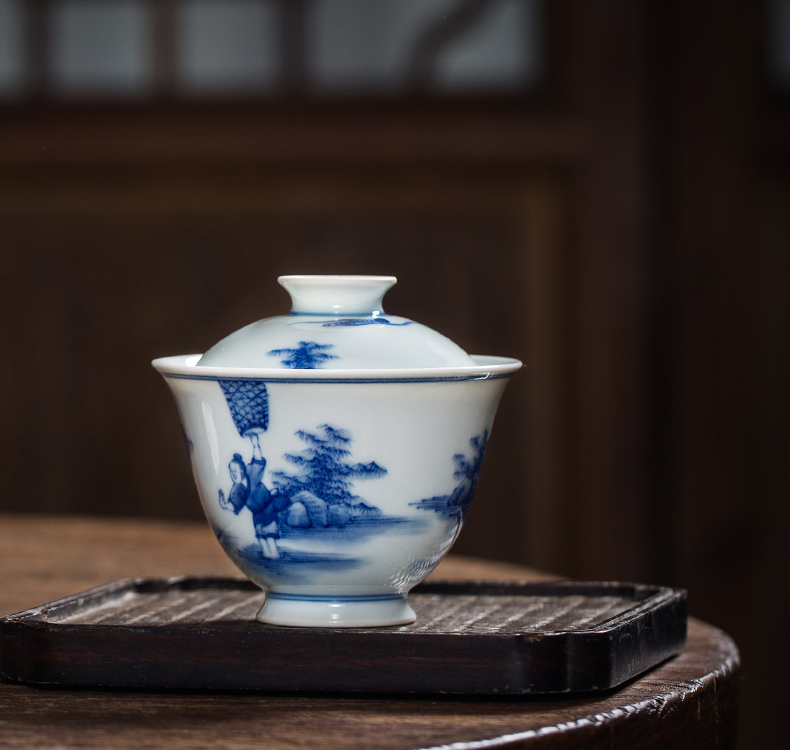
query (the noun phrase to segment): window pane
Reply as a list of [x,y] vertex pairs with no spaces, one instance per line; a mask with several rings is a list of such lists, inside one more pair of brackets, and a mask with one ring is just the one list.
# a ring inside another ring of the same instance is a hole
[[499,0],[491,3],[476,25],[450,45],[437,59],[435,86],[439,90],[478,92],[484,93],[523,89],[538,82],[541,74],[542,63],[539,3],[522,0]]
[[147,15],[144,0],[55,0],[52,5],[51,26],[52,32],[51,65],[52,87],[58,93],[69,95],[76,94],[111,94],[132,95],[145,92],[150,81]]
[[454,4],[454,0],[400,0],[397,4],[385,0],[313,0],[307,22],[308,69],[312,84],[318,89],[330,92],[348,90],[374,90],[395,92],[405,86],[410,52],[418,32],[445,10]]
[[540,77],[542,60],[539,0],[491,0],[474,4],[452,0],[314,0],[309,6],[307,25],[308,68],[313,87],[323,93],[372,91],[378,93],[400,93],[417,85],[428,91],[483,91],[524,90],[536,84]]
[[[286,92],[296,96],[395,95],[523,95],[535,90],[543,77],[543,0],[0,0],[0,100],[24,95],[25,91],[54,98],[177,96],[271,96]],[[790,0],[773,0],[777,17],[790,6]],[[32,52],[41,59],[28,59],[27,38],[33,39]]]
[[25,75],[23,53],[22,9],[20,0],[0,0],[0,98],[6,98],[14,95],[22,89]]
[[275,89],[280,79],[279,15],[277,6],[274,2],[263,0],[185,0],[180,18],[180,77],[184,89],[191,92],[213,94],[265,91]]

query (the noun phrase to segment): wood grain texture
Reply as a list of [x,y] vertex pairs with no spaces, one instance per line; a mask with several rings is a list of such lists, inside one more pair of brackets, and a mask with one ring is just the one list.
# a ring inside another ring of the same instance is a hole
[[[0,746],[7,748],[192,748],[272,749],[331,748],[398,750],[439,747],[453,743],[458,750],[471,750],[493,745],[526,748],[695,748],[733,748],[740,657],[734,644],[723,632],[691,619],[687,646],[681,654],[617,691],[592,698],[559,700],[355,697],[346,695],[226,694],[35,689],[0,682]],[[205,526],[198,524],[0,516],[0,611],[31,606],[105,580],[146,572],[150,575],[205,571],[225,565],[221,551]],[[522,567],[448,558],[438,570],[443,578],[533,579],[539,575]]]
[[[236,164],[328,161],[345,165],[373,160],[391,165],[406,160],[460,160],[565,159],[582,153],[590,138],[578,120],[531,113],[523,104],[493,104],[483,109],[478,105],[378,106],[353,103],[349,105],[299,106],[244,105],[160,107],[84,107],[27,109],[6,111],[0,125],[0,164],[30,167],[72,164],[156,164],[213,163]],[[97,112],[101,113],[102,128],[96,129]]]
[[[33,516],[0,514],[0,616],[17,612],[119,579],[133,577],[167,577],[179,575],[238,576],[238,571],[221,549],[207,523],[199,522],[93,518],[65,516]],[[555,577],[513,564],[488,561],[483,565],[476,559],[451,556],[443,561],[432,576],[447,580],[468,580],[482,577],[503,580],[549,580]]]
[[418,621],[398,627],[344,629],[267,627],[255,620],[264,595],[253,583],[232,578],[177,577],[122,580],[0,620],[0,675],[27,685],[142,688],[291,690],[366,693],[399,693],[501,695],[585,694],[619,686],[682,650],[686,639],[686,599],[683,591],[633,584],[569,582],[425,582],[408,595]]
[[[486,343],[491,319],[503,308],[514,310],[501,350],[530,361],[506,393],[492,440],[518,447],[505,457],[493,441],[472,515],[456,550],[520,561],[575,576],[645,579],[688,588],[692,612],[729,630],[742,648],[749,678],[745,683],[743,725],[748,742],[779,746],[784,737],[782,677],[790,667],[785,635],[790,628],[790,606],[775,593],[785,562],[789,524],[790,230],[790,113],[786,98],[765,95],[762,2],[664,2],[551,0],[551,95],[542,107],[408,103],[340,106],[31,107],[3,112],[0,121],[0,307],[4,346],[0,348],[0,453],[3,457],[0,509],[18,511],[125,514],[194,519],[199,512],[168,394],[146,365],[153,355],[194,349],[275,308],[260,295],[261,279],[302,267],[398,273],[404,281],[426,272],[427,284],[408,297],[402,282],[397,305],[468,344]],[[504,267],[523,289],[513,306],[469,309],[494,289]],[[226,258],[256,259],[257,272],[242,279],[223,270]],[[439,273],[447,273],[453,290],[435,304],[422,301]],[[33,600],[14,588],[17,610],[84,586],[57,590],[58,571],[49,594]],[[653,6],[668,18],[659,25],[644,11]],[[94,489],[111,483],[118,489],[105,497]],[[523,193],[535,208],[513,207]],[[659,55],[639,46],[658,39]],[[476,247],[488,259],[471,267]],[[655,70],[666,78],[656,94]]]
[[667,111],[672,147],[666,167],[672,173],[673,239],[664,252],[668,268],[671,315],[668,319],[668,470],[661,516],[672,521],[662,580],[682,581],[696,599],[695,614],[725,626],[739,642],[746,666],[743,693],[742,748],[783,746],[787,742],[785,682],[790,666],[790,596],[773,596],[774,590],[787,590],[787,538],[790,533],[790,295],[790,109],[786,92],[780,104],[776,91],[769,95],[764,71],[769,4],[735,0],[724,14],[716,0],[699,0],[694,3],[678,3],[674,48],[672,106]]
[[0,684],[1,743],[8,748],[64,747],[136,749],[150,747],[195,748],[266,748],[289,750],[300,748],[396,749],[437,747],[459,742],[458,749],[481,747],[481,743],[533,748],[729,748],[733,744],[738,658],[734,644],[721,632],[692,620],[688,647],[682,655],[608,697],[559,701],[397,698],[272,694],[239,694],[151,693],[108,691],[55,691]]
[[[197,519],[202,515],[170,392],[149,363],[155,356],[201,351],[252,320],[288,311],[287,295],[274,281],[281,273],[393,273],[402,280],[387,296],[387,309],[423,321],[474,353],[502,353],[529,361],[532,378],[520,373],[504,394],[470,519],[458,543],[475,554],[517,560],[523,557],[522,529],[529,527],[527,496],[537,497],[569,483],[562,461],[564,427],[546,429],[549,423],[563,424],[568,405],[566,355],[542,356],[554,344],[532,333],[557,328],[568,292],[561,280],[551,279],[552,294],[546,294],[546,275],[521,271],[521,255],[562,256],[557,204],[567,188],[559,175],[518,174],[470,165],[434,170],[415,163],[390,166],[260,165],[155,168],[102,166],[85,170],[76,166],[0,174],[0,221],[5,252],[0,253],[0,306],[8,308],[0,323],[7,328],[0,357],[0,452],[3,456],[0,508],[5,511],[122,515]],[[535,483],[524,453],[526,443],[541,446]],[[542,301],[529,324],[521,303],[524,296]],[[513,258],[511,274],[501,274],[502,257]],[[534,406],[539,405],[541,419],[529,419]],[[530,356],[531,343],[540,347],[540,357]],[[58,360],[57,378],[47,364]]]
[[[622,594],[590,596],[580,592],[562,596],[531,592],[526,603],[523,594],[495,594],[460,591],[449,597],[442,594],[417,591],[409,597],[419,616],[417,623],[401,626],[398,630],[410,632],[473,633],[477,634],[490,633],[539,632],[550,630],[574,630],[593,628],[633,607],[635,601]],[[230,621],[238,624],[253,620],[264,601],[263,592],[232,588],[208,589],[191,587],[185,590],[124,591],[115,597],[95,602],[73,611],[46,613],[46,621],[74,625],[107,625],[166,626],[177,621],[180,625],[199,626]]]

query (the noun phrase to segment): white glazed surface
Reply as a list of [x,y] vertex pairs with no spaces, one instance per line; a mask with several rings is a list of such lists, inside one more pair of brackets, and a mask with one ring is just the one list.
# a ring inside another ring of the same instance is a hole
[[457,537],[473,496],[496,408],[508,377],[522,365],[519,361],[493,357],[472,357],[440,333],[407,319],[384,314],[381,299],[395,277],[347,276],[289,276],[278,279],[292,296],[292,314],[258,321],[228,336],[203,355],[164,358],[154,362],[174,394],[203,507],[220,543],[237,566],[268,593],[257,619],[275,625],[356,627],[404,624],[415,619],[405,595],[436,566]]
[[474,362],[465,351],[449,339],[428,327],[402,317],[384,314],[382,307],[382,295],[395,281],[394,277],[316,276],[282,276],[279,280],[292,297],[291,315],[267,318],[248,325],[224,338],[205,353],[199,363],[203,366],[248,367],[284,369],[347,369],[453,367],[473,366]]
[[[474,366],[474,362],[466,352],[450,340],[432,329],[404,318],[390,315],[372,316],[336,317],[301,314],[268,318],[249,325],[223,339],[203,355],[199,365],[288,369],[312,369],[288,365],[298,356],[319,357],[318,365],[323,369],[375,369]],[[351,320],[358,320],[368,324],[359,326],[349,325]]]
[[[506,380],[522,363],[495,357],[475,357],[473,367],[351,371],[333,370],[257,370],[198,366],[199,355],[158,359],[153,365],[164,375],[173,392],[191,457],[193,471],[205,513],[226,553],[251,580],[273,593],[260,618],[273,624],[354,627],[408,622],[414,615],[404,602],[386,601],[386,597],[402,597],[437,565],[457,536],[473,493],[482,454]],[[287,509],[278,517],[275,559],[267,556],[257,536],[252,514],[246,506],[236,512],[227,506],[234,484],[229,465],[235,453],[252,467],[256,439],[266,466],[260,480],[270,491],[278,485],[278,472],[310,483],[310,461],[303,467],[285,457],[310,458],[307,435],[326,440],[326,424],[348,441],[339,446],[349,452],[339,463],[347,466],[376,465],[382,472],[346,477],[347,491],[357,497],[346,503],[352,511],[363,506],[365,514],[324,526],[308,516],[309,527],[289,527]],[[221,383],[266,389],[266,428],[243,436]],[[383,597],[378,618],[374,599],[356,609],[343,605],[342,597]],[[328,597],[332,604],[308,601]]]
[[278,277],[278,283],[286,289],[292,298],[292,313],[313,313],[320,312],[337,315],[378,315],[383,313],[382,300],[387,290],[398,281],[395,276],[366,276],[290,275]]

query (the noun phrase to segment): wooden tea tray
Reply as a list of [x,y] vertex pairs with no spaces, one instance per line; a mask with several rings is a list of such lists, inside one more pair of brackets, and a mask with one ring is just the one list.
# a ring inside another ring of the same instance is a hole
[[369,629],[307,629],[266,626],[253,619],[265,595],[251,583],[236,578],[183,578],[122,580],[53,603],[0,619],[0,673],[8,679],[34,685],[149,688],[396,692],[479,694],[537,694],[580,693],[614,688],[681,650],[686,638],[686,595],[680,590],[633,584],[558,582],[520,583],[426,583],[414,588],[408,599],[419,617],[414,625]]

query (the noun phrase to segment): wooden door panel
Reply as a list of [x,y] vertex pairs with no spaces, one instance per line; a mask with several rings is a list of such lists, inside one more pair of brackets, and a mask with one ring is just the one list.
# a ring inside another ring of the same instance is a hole
[[[288,310],[287,294],[275,283],[281,273],[392,273],[401,280],[386,298],[387,309],[426,322],[474,353],[515,355],[529,364],[505,392],[474,509],[459,549],[523,559],[529,541],[554,548],[567,487],[562,426],[567,424],[567,355],[558,344],[568,307],[568,287],[564,286],[562,220],[569,200],[561,178],[529,177],[507,180],[478,171],[428,178],[419,170],[357,171],[352,176],[317,170],[267,173],[216,170],[210,173],[170,170],[161,174],[105,172],[91,179],[60,173],[41,183],[5,184],[3,293],[13,321],[5,341],[3,450],[12,457],[2,509],[183,517],[201,515],[169,392],[148,362],[158,355],[201,351],[244,323]],[[540,536],[528,530],[540,523]]]

